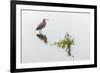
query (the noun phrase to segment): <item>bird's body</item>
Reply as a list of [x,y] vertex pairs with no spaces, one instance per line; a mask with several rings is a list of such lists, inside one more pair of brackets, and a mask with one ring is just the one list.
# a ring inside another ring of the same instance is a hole
[[46,22],[41,22],[36,29],[37,30],[41,30],[46,26]]
[[44,20],[37,26],[36,30],[42,30],[46,25],[46,19],[42,19]]

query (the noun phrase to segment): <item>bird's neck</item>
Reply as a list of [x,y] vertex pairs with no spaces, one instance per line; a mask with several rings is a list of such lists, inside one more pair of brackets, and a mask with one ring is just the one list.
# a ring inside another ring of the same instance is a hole
[[46,23],[46,21],[43,21],[43,23]]

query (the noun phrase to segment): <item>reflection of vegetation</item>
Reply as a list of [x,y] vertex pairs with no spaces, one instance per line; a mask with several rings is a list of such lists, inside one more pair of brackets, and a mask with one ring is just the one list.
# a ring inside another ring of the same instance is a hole
[[74,41],[74,40],[71,36],[70,34],[66,33],[66,35],[65,35],[63,40],[60,40],[56,42],[55,41],[55,45],[57,45],[57,47],[65,49],[63,48],[66,48],[66,52],[68,49],[68,55],[71,56],[71,50],[70,52],[71,46],[75,44]]
[[46,44],[47,44],[47,39],[46,35],[45,35],[41,33],[40,34],[36,34],[36,36]]

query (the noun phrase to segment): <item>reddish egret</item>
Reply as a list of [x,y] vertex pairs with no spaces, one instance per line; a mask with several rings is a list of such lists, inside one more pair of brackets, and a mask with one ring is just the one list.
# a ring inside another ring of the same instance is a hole
[[49,20],[44,18],[41,23],[37,26],[36,30],[38,30],[42,31],[42,30],[46,25],[46,21]]

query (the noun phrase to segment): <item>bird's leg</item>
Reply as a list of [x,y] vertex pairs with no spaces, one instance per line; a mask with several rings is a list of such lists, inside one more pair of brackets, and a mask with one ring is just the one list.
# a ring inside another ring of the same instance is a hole
[[42,30],[40,30],[39,32],[41,35],[42,31]]

